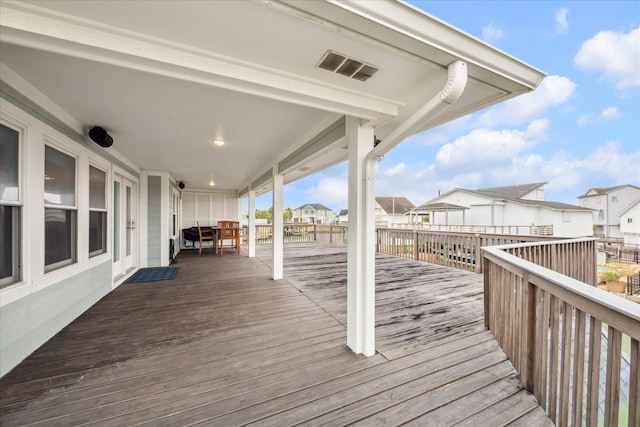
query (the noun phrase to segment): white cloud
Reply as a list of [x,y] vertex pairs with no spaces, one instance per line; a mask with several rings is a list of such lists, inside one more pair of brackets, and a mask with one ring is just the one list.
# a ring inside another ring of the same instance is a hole
[[577,125],[581,127],[588,124],[592,125],[597,123],[603,120],[614,120],[620,118],[623,114],[617,108],[612,106],[604,109],[597,115],[593,114],[584,114],[579,117],[577,121]]
[[400,161],[400,163],[395,166],[395,167],[387,169],[383,172],[384,175],[390,177],[396,175],[401,174],[405,171],[406,167],[404,163]]
[[592,115],[588,114],[583,114],[582,116],[581,114],[577,121],[577,125],[581,127],[589,123],[592,119]]
[[640,27],[627,33],[621,33],[613,31],[601,31],[592,38],[584,42],[575,56],[574,61],[576,65],[586,70],[601,70],[604,78],[614,81],[617,89],[640,86]]
[[446,171],[450,173],[466,173],[489,169],[502,165],[511,163],[513,157],[523,150],[533,146],[546,132],[547,126],[545,121],[534,121],[525,132],[514,130],[505,130],[499,131],[484,129],[477,129],[457,139],[452,143],[443,145],[436,155],[436,167],[438,171]]
[[490,42],[494,42],[502,39],[505,35],[504,31],[497,27],[494,23],[490,23],[482,28],[482,37],[484,41]]
[[606,120],[615,119],[622,117],[622,113],[615,107],[608,107],[603,110],[600,115],[601,118]]
[[525,123],[542,116],[551,108],[567,102],[575,92],[576,84],[567,78],[559,76],[549,76],[542,81],[537,89],[530,93],[522,95],[498,105],[494,107],[479,117],[478,121],[481,126],[491,128],[498,126],[511,126]]
[[313,203],[319,203],[329,205],[343,205],[346,207],[348,199],[348,185],[347,178],[343,177],[324,177],[318,180],[317,185],[306,189],[305,192],[309,200],[313,200]]
[[563,8],[557,10],[555,14],[556,28],[556,32],[559,33],[563,33],[567,32],[568,28],[568,23],[567,19],[568,9],[563,7]]

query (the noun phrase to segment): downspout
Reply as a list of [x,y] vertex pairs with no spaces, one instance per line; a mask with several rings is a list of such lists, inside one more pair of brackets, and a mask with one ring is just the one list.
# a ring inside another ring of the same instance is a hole
[[427,123],[431,121],[459,99],[465,89],[467,81],[467,66],[465,62],[458,60],[448,65],[448,79],[442,90],[383,140],[372,149],[367,156],[365,162],[365,177],[366,185],[365,190],[373,199],[375,190],[374,186],[375,180],[375,163],[382,160],[385,153],[390,150]]
[[427,123],[431,121],[459,99],[465,89],[467,81],[467,67],[465,62],[458,60],[448,65],[448,78],[446,83],[442,90],[383,140],[369,153],[369,157],[375,160],[379,160],[383,155]]

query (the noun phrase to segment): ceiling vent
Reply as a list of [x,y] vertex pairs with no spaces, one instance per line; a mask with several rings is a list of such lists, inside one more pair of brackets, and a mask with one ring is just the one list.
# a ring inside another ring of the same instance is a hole
[[318,65],[319,68],[351,78],[360,81],[365,81],[372,77],[379,69],[379,68],[355,59],[347,57],[339,53],[329,50],[324,55]]

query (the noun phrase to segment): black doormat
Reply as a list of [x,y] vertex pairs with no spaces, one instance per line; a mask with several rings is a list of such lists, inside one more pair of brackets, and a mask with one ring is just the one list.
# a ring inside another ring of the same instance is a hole
[[138,270],[132,277],[128,279],[126,283],[136,283],[143,282],[156,281],[169,280],[174,279],[180,267],[160,267],[158,268],[146,268]]

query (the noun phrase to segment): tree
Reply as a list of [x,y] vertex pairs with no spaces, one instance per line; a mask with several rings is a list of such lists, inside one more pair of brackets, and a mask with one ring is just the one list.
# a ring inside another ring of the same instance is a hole
[[[256,210],[255,217],[258,219],[266,219],[268,224],[272,224],[273,212],[273,208],[271,207],[264,210]],[[283,219],[285,223],[291,221],[293,216],[292,208],[288,207],[283,210]]]

